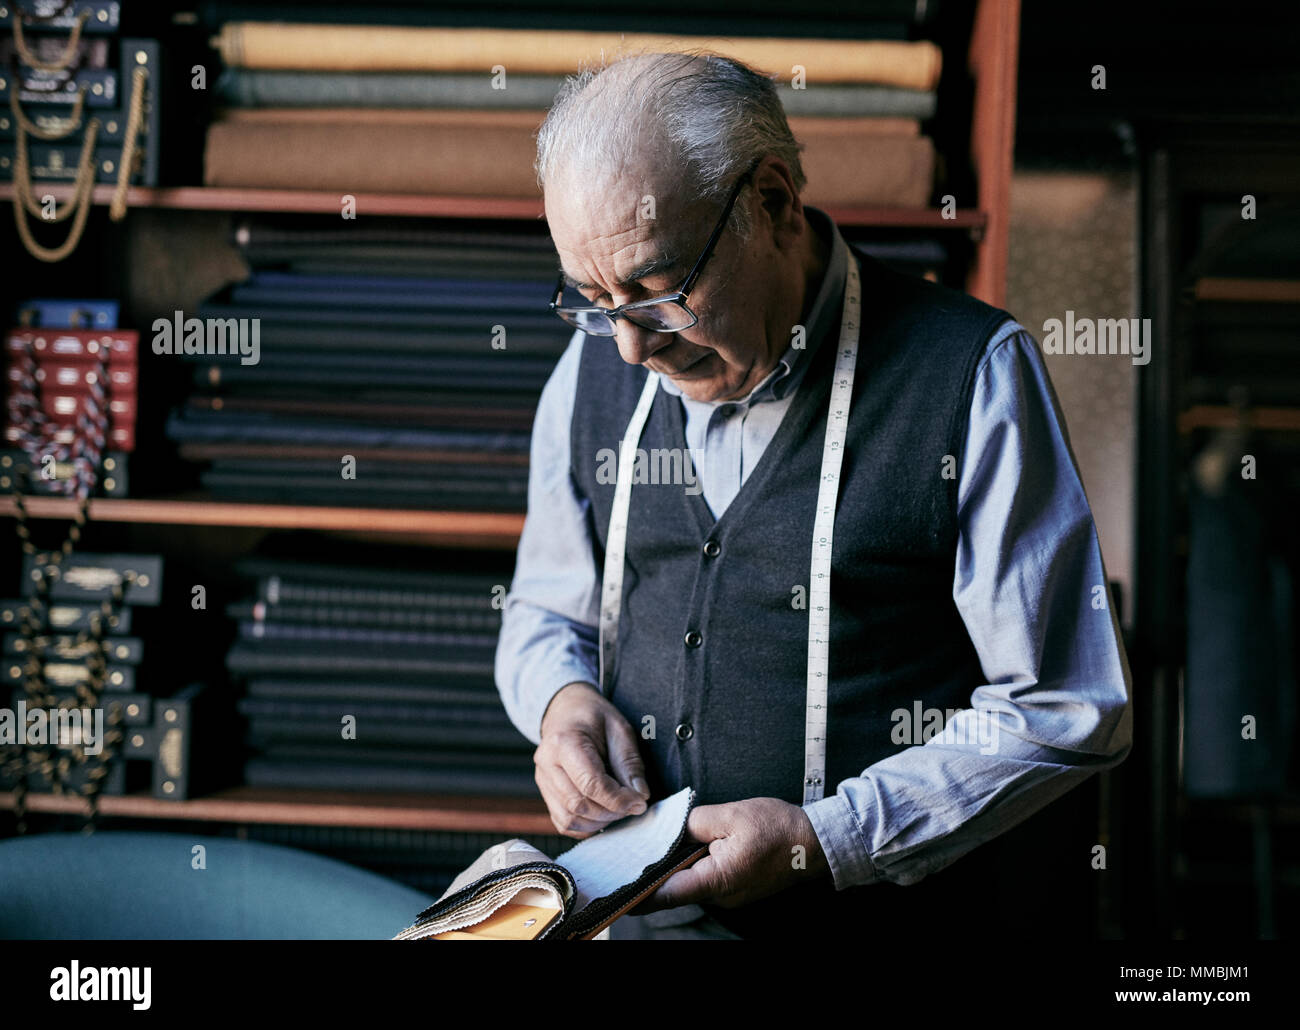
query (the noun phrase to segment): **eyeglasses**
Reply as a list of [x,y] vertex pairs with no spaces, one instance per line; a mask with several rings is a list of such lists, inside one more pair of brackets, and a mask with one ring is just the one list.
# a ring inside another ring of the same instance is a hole
[[742,187],[757,168],[757,161],[737,181],[703,252],[679,289],[672,293],[610,309],[597,306],[560,306],[566,280],[561,272],[550,308],[563,320],[590,335],[613,337],[616,333],[616,319],[623,318],[642,328],[661,333],[679,332],[697,324],[698,319],[685,302],[719,239]]

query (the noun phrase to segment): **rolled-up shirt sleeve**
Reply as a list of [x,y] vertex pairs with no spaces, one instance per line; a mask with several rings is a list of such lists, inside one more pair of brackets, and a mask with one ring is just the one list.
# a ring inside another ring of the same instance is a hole
[[587,526],[588,501],[580,496],[570,474],[570,428],[584,333],[574,335],[543,389],[534,422],[531,440],[527,515],[518,548],[514,576],[505,600],[495,660],[495,678],[504,707],[515,726],[533,743],[540,743],[540,724],[550,700],[562,687],[573,682],[597,683],[599,581]]
[[958,489],[958,541],[952,594],[987,680],[972,692],[971,707],[955,714],[940,733],[878,762],[837,786],[835,794],[805,806],[839,889],[875,882],[914,883],[1019,823],[1097,771],[1119,764],[1131,749],[1131,679],[1093,521],[1053,390],[1034,339],[1018,324],[1008,321],[991,340],[977,373]]

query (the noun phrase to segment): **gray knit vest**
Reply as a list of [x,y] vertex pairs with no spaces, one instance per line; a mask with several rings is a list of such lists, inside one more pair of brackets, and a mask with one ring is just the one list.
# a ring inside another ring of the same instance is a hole
[[[610,698],[637,731],[655,798],[690,785],[703,805],[764,796],[802,803],[811,540],[841,307],[838,297],[832,326],[800,359],[811,363],[774,438],[722,517],[716,521],[698,489],[653,475],[632,487],[617,661]],[[964,294],[895,271],[857,254],[863,287],[860,339],[834,531],[826,791],[914,741],[896,742],[896,710],[970,708],[972,689],[983,681],[979,661],[951,597],[958,538],[957,485],[977,363],[992,333],[1011,316]],[[588,338],[583,344],[571,430],[571,474],[580,494],[590,501],[588,524],[597,569],[602,568],[614,491],[608,471],[648,373],[622,360],[611,338]],[[830,917],[876,886],[835,893],[828,880],[809,891],[786,895],[733,912],[715,912],[750,933]],[[687,456],[682,401],[659,390],[640,442],[650,467],[668,469],[661,452]]]

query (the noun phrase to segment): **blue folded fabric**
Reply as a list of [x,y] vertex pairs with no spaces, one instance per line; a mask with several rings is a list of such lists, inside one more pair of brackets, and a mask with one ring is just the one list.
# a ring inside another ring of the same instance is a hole
[[521,311],[499,312],[492,318],[479,307],[467,310],[419,310],[397,311],[384,307],[345,309],[324,308],[305,302],[272,306],[266,303],[205,303],[199,309],[198,318],[274,318],[293,321],[298,324],[380,326],[443,331],[466,330],[490,334],[493,325],[502,324],[508,331],[555,331],[560,322],[547,307],[548,299],[538,305],[538,314]]
[[447,430],[332,422],[269,415],[253,412],[207,412],[190,410],[182,414],[174,412],[169,415],[165,431],[167,437],[178,442],[228,442],[339,445],[346,450],[381,447],[527,453],[530,434],[515,431]]
[[307,275],[282,272],[260,272],[230,290],[232,303],[254,305],[319,306],[385,310],[390,308],[440,310],[475,310],[483,313],[485,323],[491,325],[499,312],[512,311],[549,315],[548,304],[555,279],[511,282],[486,280]]

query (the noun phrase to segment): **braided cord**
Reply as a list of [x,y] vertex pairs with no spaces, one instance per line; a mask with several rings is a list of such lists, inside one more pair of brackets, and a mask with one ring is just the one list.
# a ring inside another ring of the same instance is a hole
[[[102,348],[90,377],[90,390],[77,417],[71,444],[55,444],[53,438],[58,429],[41,411],[35,361],[30,338],[12,360],[19,373],[9,401],[29,463],[16,467],[14,497],[18,534],[24,554],[34,557],[30,593],[20,610],[24,687],[29,708],[95,709],[100,705],[107,675],[104,635],[135,573],[127,572],[90,620],[90,631],[82,630],[71,643],[72,649],[86,652],[90,681],[77,684],[76,696],[58,705],[44,675],[48,638],[41,634],[48,623],[49,585],[80,540],[88,518],[90,500],[99,477],[107,433],[108,411],[105,388],[111,347]],[[99,797],[113,758],[123,738],[121,705],[113,708],[97,762],[90,763],[84,740],[68,754],[58,755],[58,742],[47,736],[45,744],[31,744],[25,739],[3,763],[14,786],[14,807],[19,833],[27,832],[26,807],[30,773],[43,774],[55,793],[62,793],[73,763],[88,766],[81,790],[88,803],[86,832],[92,831],[98,819]],[[44,454],[74,465],[74,475],[56,481],[56,489],[77,497],[77,510],[66,537],[56,552],[40,552],[32,539],[23,488],[26,479]]]
[[84,83],[79,90],[69,119],[70,125],[64,130],[46,130],[27,118],[18,101],[18,90],[11,88],[9,96],[9,105],[16,122],[25,132],[38,138],[49,141],[65,138],[81,127],[87,89]]
[[[80,12],[69,34],[67,44],[63,53],[52,62],[43,61],[35,52],[28,48],[22,26],[23,18],[16,13],[13,19],[13,36],[17,55],[20,61],[32,68],[50,72],[62,71],[68,68],[76,54],[82,31],[92,11],[87,7]],[[58,13],[66,9],[66,3]]]
[[[14,99],[16,92],[11,92],[11,105],[17,116],[17,131],[14,182],[14,218],[20,237],[28,251],[39,260],[51,263],[63,260],[76,248],[83,234],[92,202],[94,181],[94,146],[100,125],[99,118],[91,118],[87,124],[72,195],[62,212],[46,218],[33,193],[28,155],[28,132],[36,127],[23,116]],[[142,121],[149,71],[143,67],[135,67],[132,76],[132,89],[124,142],[120,158],[115,189],[109,205],[109,216],[112,221],[120,221],[125,217],[130,180],[139,156],[139,132]],[[26,219],[27,214],[52,222],[73,217],[67,238],[58,247],[45,247],[36,240]],[[33,134],[47,139],[65,137],[71,130],[53,136],[38,129]],[[83,110],[79,105],[74,118],[79,121]],[[78,101],[84,99],[84,90]]]

